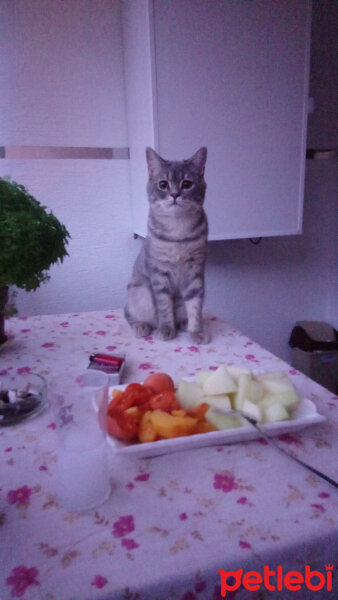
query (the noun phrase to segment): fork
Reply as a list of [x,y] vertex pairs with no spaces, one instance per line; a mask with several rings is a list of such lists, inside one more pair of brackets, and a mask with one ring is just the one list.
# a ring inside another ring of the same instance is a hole
[[276,443],[263,429],[255,418],[242,411],[234,409],[225,409],[213,407],[213,411],[223,414],[231,414],[239,417],[244,419],[259,432],[261,436],[271,445],[281,453],[285,455],[326,481],[336,488],[338,488],[338,483],[327,475],[316,469],[310,465],[306,463],[300,459],[292,455],[287,452]]

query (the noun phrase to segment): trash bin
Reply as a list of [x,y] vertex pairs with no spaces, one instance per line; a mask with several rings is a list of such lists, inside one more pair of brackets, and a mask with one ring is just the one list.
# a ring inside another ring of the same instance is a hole
[[292,349],[292,365],[315,381],[336,394],[338,393],[338,331],[328,324],[324,322],[316,321],[297,321],[292,331],[289,342]]

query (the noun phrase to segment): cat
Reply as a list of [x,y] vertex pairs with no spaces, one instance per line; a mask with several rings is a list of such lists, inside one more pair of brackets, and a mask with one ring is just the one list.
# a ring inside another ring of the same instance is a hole
[[203,327],[202,312],[205,291],[204,274],[207,247],[208,227],[207,218],[203,207],[206,188],[204,174],[207,155],[207,149],[203,146],[189,159],[181,161],[169,161],[162,158],[150,146],[145,150],[149,177],[147,185],[147,192],[149,201],[148,232],[134,265],[131,279],[127,289],[127,302],[123,313],[138,338],[150,335],[154,329],[158,338],[162,340],[174,339],[177,330],[187,330],[195,344],[205,344],[210,341],[209,334]]

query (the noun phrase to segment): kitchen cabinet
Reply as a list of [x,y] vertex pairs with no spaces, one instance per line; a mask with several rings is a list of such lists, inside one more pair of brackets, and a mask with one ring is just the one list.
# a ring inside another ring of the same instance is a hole
[[210,240],[284,235],[301,233],[302,224],[308,96],[311,8],[309,0],[182,0],[125,0],[122,4],[122,15],[127,114],[129,134],[131,191],[134,233],[143,236],[146,232],[147,211],[145,146],[151,146],[164,158],[175,160],[188,159],[202,144],[208,147],[206,173],[207,189],[205,207],[208,216]]

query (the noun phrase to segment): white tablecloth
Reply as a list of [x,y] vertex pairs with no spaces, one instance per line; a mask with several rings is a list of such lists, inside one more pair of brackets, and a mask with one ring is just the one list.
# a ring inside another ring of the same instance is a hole
[[[110,499],[98,509],[82,514],[70,513],[58,505],[55,489],[56,453],[55,425],[50,410],[32,420],[13,427],[0,428],[0,600],[19,598],[28,600],[215,600],[221,597],[219,569],[263,572],[264,564],[272,568],[281,565],[285,572],[295,569],[303,574],[306,565],[325,574],[328,562],[337,569],[337,535],[338,492],[330,485],[284,456],[262,440],[197,449],[148,459],[116,457],[111,449],[109,457],[113,490]],[[123,382],[140,381],[151,371],[165,371],[175,379],[194,376],[200,369],[212,369],[223,363],[267,370],[286,371],[301,396],[311,399],[328,421],[296,433],[280,436],[279,445],[334,478],[338,478],[338,430],[337,397],[268,352],[224,322],[206,315],[213,336],[210,345],[194,346],[184,332],[170,342],[158,341],[151,337],[141,340],[134,339],[120,311],[14,318],[5,323],[10,339],[0,350],[0,373],[25,370],[41,374],[48,379],[87,368],[89,355],[94,352],[124,352],[128,358]],[[287,590],[269,592],[262,584],[257,592],[242,588],[227,593],[226,598],[244,599],[287,598]],[[300,592],[290,592],[292,598],[337,598],[337,591],[309,591],[304,584]]]

